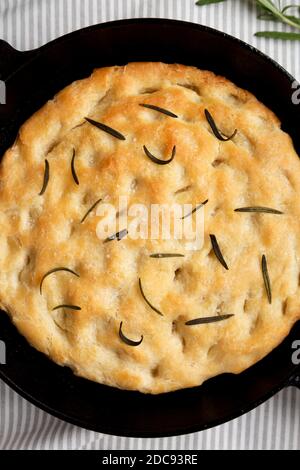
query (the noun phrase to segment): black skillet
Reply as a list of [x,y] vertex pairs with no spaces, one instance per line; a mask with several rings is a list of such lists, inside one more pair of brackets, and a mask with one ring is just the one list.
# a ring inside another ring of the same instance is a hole
[[[296,149],[300,155],[300,106],[293,104],[291,99],[293,78],[277,64],[258,51],[242,42],[225,34],[203,26],[173,20],[140,19],[112,22],[87,28],[67,35],[33,51],[19,52],[0,40],[0,78],[6,81],[7,91],[7,105],[0,105],[0,155],[12,144],[22,123],[58,91],[74,80],[88,76],[95,67],[127,63],[133,61],[160,61],[172,63],[176,62],[214,71],[232,80],[238,85],[251,91],[277,114],[283,123],[283,127],[292,136]],[[0,366],[0,377],[21,395],[44,410],[62,419],[85,428],[105,433],[127,436],[152,437],[175,435],[198,431],[224,423],[256,407],[286,386],[299,386],[299,367],[292,363],[293,342],[300,339],[300,321],[283,343],[263,360],[240,375],[225,374],[210,380],[200,387],[157,396],[144,395],[136,392],[122,391],[75,377],[68,368],[59,367],[28,345],[12,325],[5,314],[0,314],[0,339],[5,340],[7,352],[7,364]]]

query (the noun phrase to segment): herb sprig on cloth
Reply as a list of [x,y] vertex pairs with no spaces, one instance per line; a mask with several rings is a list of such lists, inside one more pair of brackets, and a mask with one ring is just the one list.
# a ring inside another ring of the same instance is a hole
[[[273,1],[271,0],[252,0],[257,4],[258,10],[258,19],[269,21],[273,21],[280,22],[300,31],[300,4],[290,4],[282,7],[282,0]],[[289,40],[300,40],[300,33],[294,32],[266,31],[259,31],[254,35],[260,37]],[[227,0],[198,0],[195,5],[202,6],[216,3],[220,3]]]

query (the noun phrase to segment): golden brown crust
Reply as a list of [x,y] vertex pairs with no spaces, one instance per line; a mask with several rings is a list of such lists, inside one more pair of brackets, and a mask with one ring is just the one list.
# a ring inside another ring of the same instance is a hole
[[[240,89],[224,78],[190,67],[157,63],[134,63],[124,67],[98,69],[89,78],[72,84],[50,101],[23,125],[15,145],[6,152],[0,168],[0,244],[0,301],[19,330],[31,344],[59,364],[69,366],[80,376],[117,387],[157,393],[198,385],[208,378],[224,372],[239,373],[262,358],[281,342],[300,315],[299,274],[300,240],[300,163],[289,136],[281,131],[278,119],[249,93]],[[96,236],[97,217],[94,212],[80,225],[80,220],[91,205],[99,198],[115,204],[120,195],[126,195],[130,203],[198,203],[208,198],[209,202],[205,207],[205,242],[202,250],[186,253],[186,258],[150,259],[150,252],[182,252],[182,241],[123,240],[119,242],[103,244]],[[212,133],[203,114],[207,107],[224,133],[239,129],[233,141],[219,142]],[[174,144],[177,149],[175,161],[163,167],[154,164],[142,153],[145,144],[159,155],[170,155]],[[252,205],[270,206],[283,211],[283,216],[235,213],[234,208]],[[230,320],[208,325],[186,326],[185,322],[196,317],[214,315],[218,313],[235,314]],[[126,141],[118,140],[83,122],[85,116],[104,122],[126,136]],[[268,303],[261,272],[261,255],[266,253],[272,285],[273,301]],[[211,253],[210,233],[216,234],[229,266],[227,272]],[[44,282],[42,296],[39,290],[41,278],[47,271],[58,266],[66,266],[78,273],[80,278],[64,272],[49,276]],[[139,347],[131,347],[120,341],[118,333],[121,320],[125,336],[138,340],[142,334],[145,338]],[[172,110],[179,118],[173,119],[139,106],[142,102]],[[150,301],[164,313],[163,318],[149,308],[142,297],[137,283],[140,276]],[[47,191],[40,197],[46,159],[50,162],[50,177]],[[76,171],[81,184],[75,185],[70,168],[73,148],[76,148]],[[81,311],[51,310],[58,304],[81,305]],[[179,190],[188,186],[190,190],[174,194]]]

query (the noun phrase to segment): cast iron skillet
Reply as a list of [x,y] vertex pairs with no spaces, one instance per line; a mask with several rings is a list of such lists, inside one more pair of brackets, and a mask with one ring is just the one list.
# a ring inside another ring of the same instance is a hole
[[[141,19],[112,22],[87,28],[65,36],[33,51],[21,52],[15,50],[5,42],[0,41],[0,77],[7,82],[7,105],[0,107],[0,155],[13,143],[20,125],[58,91],[74,80],[88,76],[95,67],[127,63],[131,61],[153,61],[176,62],[211,70],[232,80],[238,85],[251,91],[280,117],[284,128],[292,136],[296,149],[300,155],[300,106],[293,105],[291,99],[293,78],[278,65],[260,52],[240,41],[222,33],[206,27],[178,21],[151,19]],[[0,314],[0,339],[5,341],[7,349],[7,364],[0,366],[0,377],[23,397],[55,416],[72,423],[95,431],[126,436],[153,437],[182,434],[201,430],[224,423],[254,408],[286,386],[299,386],[299,367],[292,364],[293,342],[300,339],[300,322],[295,326],[286,340],[263,360],[240,375],[225,374],[206,382],[203,386],[158,396],[145,395],[135,392],[123,391],[94,383],[74,376],[70,370],[56,365],[28,345],[12,325],[5,314]]]

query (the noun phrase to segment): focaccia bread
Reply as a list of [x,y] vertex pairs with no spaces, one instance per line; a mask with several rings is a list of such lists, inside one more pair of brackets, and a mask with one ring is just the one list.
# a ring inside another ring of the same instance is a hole
[[[31,344],[58,364],[71,367],[75,374],[103,384],[149,393],[160,393],[199,385],[209,378],[224,372],[239,373],[265,356],[287,336],[292,326],[300,317],[299,257],[300,253],[300,162],[289,136],[281,130],[279,119],[251,94],[222,77],[191,67],[158,63],[134,63],[126,66],[97,69],[89,78],[71,84],[30,118],[21,128],[15,144],[6,152],[0,166],[0,303],[20,332]],[[191,204],[195,208],[204,201],[204,246],[198,250],[185,250],[184,240],[133,239],[123,233],[103,241],[97,236],[98,208],[104,202],[117,205],[120,196],[126,196],[129,204]],[[175,254],[184,256],[156,257],[152,254]]]

